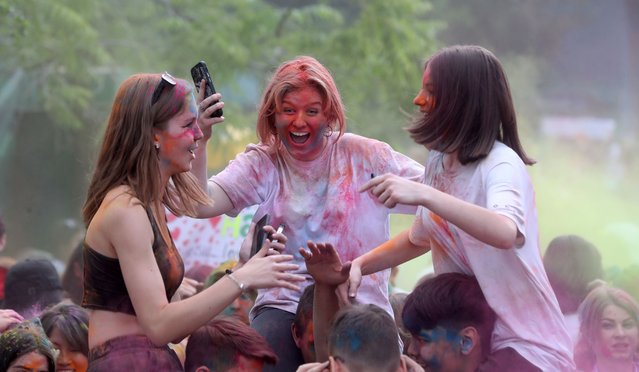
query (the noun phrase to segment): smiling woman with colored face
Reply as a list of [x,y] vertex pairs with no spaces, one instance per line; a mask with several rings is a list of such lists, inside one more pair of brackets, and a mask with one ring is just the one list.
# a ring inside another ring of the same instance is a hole
[[89,317],[87,311],[80,306],[70,303],[61,303],[45,311],[41,316],[42,325],[49,339],[58,351],[58,356],[56,360],[56,372],[85,372],[88,367],[88,325]]
[[632,372],[639,371],[639,306],[635,300],[623,290],[600,283],[587,296],[579,308],[580,328],[579,338],[575,348],[575,361],[579,370],[586,372],[602,372],[606,371],[625,372]]
[[[282,63],[277,69],[265,89],[258,115],[257,132],[260,143],[249,145],[244,153],[240,154],[219,174],[207,179],[205,145],[198,146],[193,171],[214,201],[213,206],[199,208],[198,217],[211,217],[223,214],[236,215],[244,208],[258,204],[254,222],[269,214],[269,224],[275,226],[284,225],[287,239],[284,252],[294,255],[296,263],[301,264],[298,272],[310,279],[298,250],[310,241],[334,242],[343,261],[352,260],[389,238],[389,214],[393,212],[412,213],[412,208],[389,209],[367,194],[360,194],[357,189],[374,175],[393,174],[406,179],[421,180],[424,168],[411,159],[395,151],[386,143],[345,132],[346,124],[344,109],[339,92],[329,71],[313,57],[303,56]],[[263,335],[279,355],[278,366],[264,370],[282,371],[295,370],[303,361],[302,352],[297,348],[290,330],[302,290],[277,289],[260,291],[251,313],[251,325]],[[365,280],[359,300],[364,303],[374,303],[392,314],[388,296],[388,282],[390,269]],[[214,122],[202,116],[199,121],[206,140]]]
[[[165,74],[136,74],[125,80],[118,89],[109,117],[95,170],[88,190],[83,212],[87,230],[84,245],[84,289],[82,306],[91,310],[88,325],[88,347],[64,332],[74,328],[53,320],[47,330],[60,351],[59,370],[86,370],[86,354],[89,361],[88,371],[183,371],[182,366],[175,352],[168,346],[168,342],[178,342],[220,313],[245,290],[281,286],[293,290],[299,288],[294,284],[305,278],[287,272],[297,269],[298,265],[287,263],[294,257],[287,255],[265,257],[268,249],[282,249],[282,244],[268,243],[250,260],[203,291],[181,301],[178,289],[183,283],[184,264],[168,230],[165,208],[174,214],[194,216],[197,205],[211,202],[189,171],[203,133],[195,120],[208,113],[198,112],[191,83]],[[215,110],[222,108],[223,101],[212,105]],[[209,98],[219,100],[219,94]],[[211,119],[221,122],[223,118]]]
[[56,352],[53,345],[46,336],[38,318],[21,322],[6,330],[0,334],[0,371],[21,372],[52,372],[56,370],[55,364]]

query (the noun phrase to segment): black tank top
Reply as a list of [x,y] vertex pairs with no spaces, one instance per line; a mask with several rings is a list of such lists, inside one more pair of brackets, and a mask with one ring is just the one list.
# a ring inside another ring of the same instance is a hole
[[[84,245],[84,288],[82,306],[91,309],[97,309],[136,315],[127,290],[118,259],[105,256],[88,246],[85,240]],[[182,281],[184,273],[184,265],[171,237],[171,245],[167,246],[156,223],[150,208],[145,208],[150,221],[154,237],[152,249],[163,280],[168,302],[172,298]]]

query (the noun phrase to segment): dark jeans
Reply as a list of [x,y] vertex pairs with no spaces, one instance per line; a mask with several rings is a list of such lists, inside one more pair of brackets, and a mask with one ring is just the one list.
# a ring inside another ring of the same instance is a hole
[[516,351],[512,348],[505,348],[489,354],[475,372],[543,372],[539,368],[534,365],[524,358]]
[[95,347],[89,351],[89,363],[88,372],[143,371],[170,371],[183,372],[184,370],[175,352],[166,345],[160,347],[156,346],[144,335],[130,335],[126,336],[117,337]]
[[259,310],[251,323],[251,327],[264,337],[273,350],[277,354],[278,362],[276,365],[265,365],[263,372],[295,372],[300,364],[304,363],[301,352],[294,342],[291,329],[295,314],[275,308],[268,307],[264,307]]

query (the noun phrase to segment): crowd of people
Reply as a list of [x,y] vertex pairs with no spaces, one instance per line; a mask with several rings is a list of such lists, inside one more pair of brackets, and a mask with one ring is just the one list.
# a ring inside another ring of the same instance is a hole
[[[346,132],[345,108],[330,72],[318,60],[305,55],[280,64],[264,90],[257,119],[258,144],[251,144],[222,171],[208,178],[206,148],[214,127],[225,120],[213,114],[225,107],[218,92],[206,98],[203,79],[196,92],[192,84],[167,74],[135,74],[124,81],[116,93],[83,209],[86,235],[69,259],[62,276],[47,258],[30,258],[0,265],[2,304],[0,311],[0,371],[326,371],[639,371],[639,306],[629,291],[607,284],[598,249],[579,235],[557,236],[541,256],[533,186],[525,167],[535,163],[522,147],[507,77],[494,53],[478,46],[452,46],[441,49],[427,60],[414,102],[420,111],[407,129],[412,139],[430,152],[424,166],[377,140]],[[255,222],[268,215],[264,243],[251,255],[255,227],[253,223],[236,260],[206,273],[187,272],[168,229],[165,208],[175,215],[207,218],[223,214],[234,215],[256,204]],[[435,273],[421,279],[410,293],[389,293],[391,268],[430,251]],[[391,238],[389,214],[415,214],[413,226]],[[0,219],[0,245],[6,241],[4,227]]]

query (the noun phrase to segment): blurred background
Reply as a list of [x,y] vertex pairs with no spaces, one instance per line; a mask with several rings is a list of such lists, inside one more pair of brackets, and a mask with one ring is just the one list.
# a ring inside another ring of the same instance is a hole
[[[0,0],[0,211],[7,226],[7,246],[3,254],[19,257],[33,251],[45,251],[64,261],[84,234],[80,211],[115,89],[130,73],[168,71],[175,76],[189,79],[189,68],[201,59],[207,62],[218,90],[224,94],[226,122],[216,128],[208,149],[211,173],[223,167],[250,142],[255,142],[255,109],[264,85],[274,68],[283,60],[305,53],[316,57],[332,71],[348,110],[348,131],[383,140],[423,163],[428,151],[412,142],[403,129],[416,111],[411,100],[420,88],[423,63],[439,47],[454,44],[479,44],[493,51],[504,65],[510,80],[525,148],[539,162],[528,169],[535,183],[540,226],[541,252],[555,235],[577,234],[594,243],[602,253],[604,266],[611,273],[639,264],[639,160],[637,156],[639,109],[639,0],[472,0],[227,0],[205,1],[183,0]],[[409,290],[420,276],[430,270],[429,254],[400,267],[397,285]],[[395,233],[411,224],[412,216],[398,216],[391,221]]]

